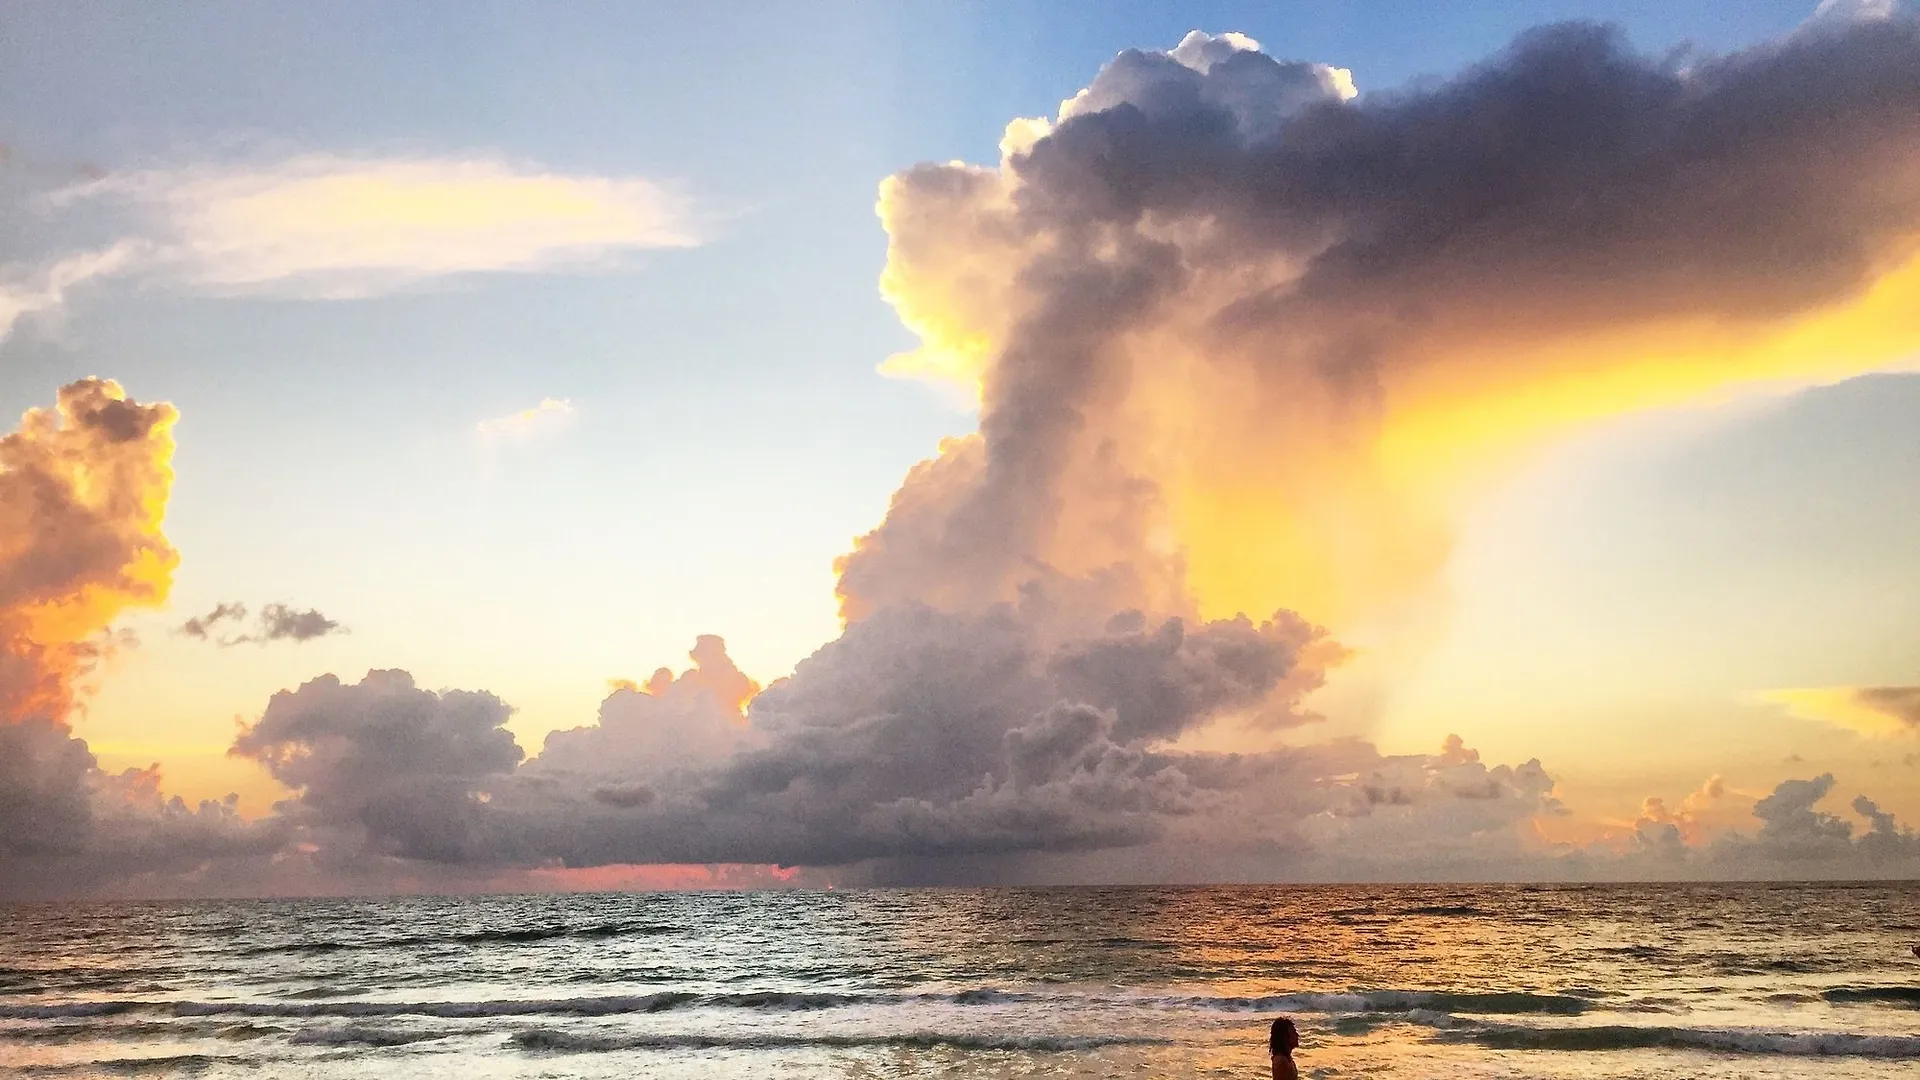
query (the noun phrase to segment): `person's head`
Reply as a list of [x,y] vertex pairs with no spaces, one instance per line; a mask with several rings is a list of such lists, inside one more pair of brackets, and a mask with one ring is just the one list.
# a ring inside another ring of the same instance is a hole
[[1299,1036],[1293,1020],[1284,1017],[1273,1020],[1270,1033],[1270,1053],[1277,1055],[1290,1053],[1299,1046]]

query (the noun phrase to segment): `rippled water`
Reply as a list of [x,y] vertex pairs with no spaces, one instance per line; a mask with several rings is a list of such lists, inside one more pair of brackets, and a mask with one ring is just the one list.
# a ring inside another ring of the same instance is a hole
[[663,894],[182,903],[0,909],[0,1076],[543,1077],[1262,1076],[1266,1022],[1284,1012],[1300,1022],[1302,1076],[1703,1077],[1912,1077],[1920,1071],[1920,884],[1843,886],[1391,887],[990,890]]

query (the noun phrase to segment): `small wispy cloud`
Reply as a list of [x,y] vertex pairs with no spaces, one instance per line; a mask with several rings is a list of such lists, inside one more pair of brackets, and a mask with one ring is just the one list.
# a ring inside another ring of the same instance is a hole
[[49,216],[83,216],[120,238],[94,250],[49,253],[41,259],[0,266],[0,338],[24,315],[57,309],[74,286],[103,277],[140,277],[202,292],[259,293],[315,299],[353,298],[389,293],[457,275],[612,269],[634,251],[695,246],[702,241],[691,201],[671,188],[644,178],[568,174],[488,156],[388,158],[308,155],[266,164],[208,165],[108,174],[41,196],[38,207]]
[[284,604],[274,603],[266,606],[261,612],[257,640],[269,641],[286,640],[302,642],[342,631],[340,624],[314,609],[298,610]]
[[208,612],[188,619],[176,630],[180,634],[214,642],[222,647],[251,643],[263,645],[275,641],[303,642],[346,631],[339,623],[315,609],[297,609],[285,603],[269,603],[260,610],[251,631],[222,637],[220,633],[222,624],[229,624],[236,629],[246,621],[249,612],[244,604],[237,602],[221,602]]
[[524,439],[554,433],[570,425],[575,415],[575,409],[570,400],[547,397],[533,407],[502,416],[483,419],[476,424],[476,430],[483,440],[491,441]]
[[181,634],[202,639],[211,639],[220,623],[241,620],[246,617],[247,610],[242,603],[221,602],[209,612],[189,618],[176,631]]
[[1841,25],[1869,21],[1883,21],[1893,18],[1897,10],[1899,0],[1821,0],[1808,21],[1808,25],[1836,24]]
[[145,245],[135,241],[125,241],[102,249],[63,256],[41,267],[0,266],[0,340],[4,340],[19,320],[26,316],[59,309],[64,303],[68,291],[91,280],[123,273],[137,263]]

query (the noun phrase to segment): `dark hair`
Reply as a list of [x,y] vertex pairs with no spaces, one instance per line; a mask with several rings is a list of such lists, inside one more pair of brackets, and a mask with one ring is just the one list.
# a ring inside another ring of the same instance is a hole
[[1269,1045],[1271,1054],[1277,1055],[1290,1053],[1299,1043],[1298,1033],[1293,1021],[1285,1016],[1273,1020],[1270,1032]]

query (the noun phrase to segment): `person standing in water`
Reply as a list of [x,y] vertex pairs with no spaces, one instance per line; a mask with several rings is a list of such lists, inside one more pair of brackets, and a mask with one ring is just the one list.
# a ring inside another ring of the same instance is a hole
[[1273,1080],[1298,1080],[1298,1073],[1291,1054],[1299,1045],[1299,1036],[1294,1022],[1290,1018],[1283,1017],[1273,1020],[1269,1041]]

